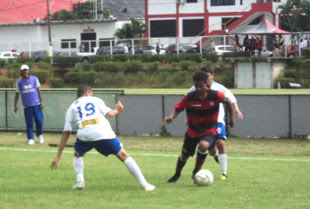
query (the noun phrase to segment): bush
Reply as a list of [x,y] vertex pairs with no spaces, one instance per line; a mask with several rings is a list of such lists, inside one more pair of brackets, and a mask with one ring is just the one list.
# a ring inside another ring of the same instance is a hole
[[139,72],[143,70],[143,66],[141,62],[139,61],[132,61],[134,62],[125,63],[125,67],[124,72],[127,73],[134,73]]
[[125,67],[125,64],[121,62],[100,62],[96,63],[92,65],[92,69],[96,71],[97,72],[102,72],[100,71],[109,72],[120,72],[124,71]]
[[82,61],[82,57],[76,56],[69,56],[67,57],[57,56],[53,58],[53,60],[54,64],[61,68],[73,67],[78,63]]
[[34,63],[35,61],[35,59],[30,57],[18,57],[16,61],[19,63]]
[[113,61],[112,57],[109,55],[105,55],[101,56],[97,55],[95,56],[90,56],[89,58],[89,62],[91,63],[104,62]]
[[49,70],[53,68],[53,65],[49,63],[41,62],[39,62],[38,65],[41,71],[42,70]]
[[8,69],[7,72],[7,77],[11,79],[15,79],[15,80],[19,78],[20,76],[20,69],[13,68],[15,69]]
[[167,54],[164,56],[163,57],[162,63],[167,63],[178,62],[180,61],[180,57],[176,54]]
[[193,61],[189,60],[183,60],[179,62],[179,66],[181,66],[181,69],[184,71],[190,70],[191,67],[196,65],[197,63]]
[[146,71],[147,72],[152,72],[150,73],[156,72],[158,71],[160,63],[157,61],[158,62],[146,63],[145,62],[144,67]]
[[210,62],[216,63],[218,61],[219,57],[216,52],[212,52],[205,54],[205,57],[207,61],[212,61]]
[[86,84],[90,85],[94,85],[97,78],[97,74],[96,72],[91,70],[92,71],[85,71],[73,70],[75,71],[67,72],[65,75],[65,82],[72,85],[78,85],[83,83]]
[[200,62],[198,63],[202,62],[202,54],[198,53],[181,53],[180,55],[179,53],[180,60],[189,60],[195,62]]
[[37,76],[40,82],[41,83],[45,83],[49,80],[51,75],[51,71],[47,70],[33,70],[32,69],[31,74]]
[[112,55],[113,62],[114,61],[121,62],[125,62],[130,60],[130,56],[132,55],[124,54],[115,54],[117,55]]
[[0,81],[0,88],[12,88],[14,83],[15,83],[16,79],[8,78],[1,78]]
[[306,58],[310,58],[310,48],[302,48],[301,51],[302,51],[302,55],[306,57]]
[[0,67],[4,67],[6,63],[4,59],[0,59]]
[[50,83],[52,88],[60,88],[64,86],[64,79],[60,78],[51,78],[50,80],[49,78],[49,83]]

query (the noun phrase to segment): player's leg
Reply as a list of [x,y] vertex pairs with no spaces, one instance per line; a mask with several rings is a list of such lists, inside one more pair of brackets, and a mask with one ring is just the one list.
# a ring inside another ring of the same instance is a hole
[[108,154],[113,154],[117,156],[125,165],[129,171],[136,179],[139,182],[143,189],[147,191],[151,191],[155,189],[156,187],[148,183],[145,178],[141,170],[135,160],[126,152],[118,138],[114,138],[114,139],[105,140],[101,140],[97,142],[96,141],[97,145],[95,147],[97,151],[106,156],[110,155]]
[[39,105],[35,106],[34,107],[34,117],[36,128],[36,134],[39,139],[39,143],[42,144],[44,143],[43,134],[43,125],[44,117],[43,112]]
[[213,156],[214,160],[218,163],[219,163],[218,160],[218,150],[216,146],[216,141],[214,141],[210,146],[208,150],[211,156]]
[[34,144],[34,140],[33,127],[33,108],[31,107],[27,107],[25,108],[24,109],[24,114],[26,125],[26,129],[28,141],[29,146],[30,145]]
[[215,141],[215,136],[208,134],[200,137],[199,138],[200,142],[199,143],[197,155],[196,160],[195,167],[192,173],[192,178],[194,178],[195,174],[200,170],[204,163],[207,155],[208,154],[208,150],[210,146],[211,143],[212,145]]
[[225,145],[226,133],[226,128],[224,124],[220,123],[218,123],[217,134],[217,139],[216,141],[217,147],[219,151],[218,160],[220,165],[221,171],[221,180],[226,180],[227,178],[227,164],[228,166],[227,154]]
[[141,170],[135,160],[126,152],[124,148],[122,148],[116,155],[120,160],[124,162],[125,165],[129,171],[136,179],[139,182],[143,189],[144,189],[147,191],[151,191],[155,189],[156,188],[155,186],[148,183],[143,174]]
[[181,155],[178,158],[177,164],[176,166],[176,170],[173,176],[168,179],[168,183],[173,183],[177,181],[181,175],[182,170],[186,163],[189,157],[194,155],[197,144],[199,141],[200,140],[189,137],[186,133],[185,135],[184,141],[183,143]]
[[74,189],[84,189],[85,185],[84,172],[84,165],[83,158],[84,154],[93,148],[94,146],[93,142],[84,142],[79,139],[77,139],[75,143],[75,152],[73,160],[73,165],[76,175],[76,184],[71,188]]

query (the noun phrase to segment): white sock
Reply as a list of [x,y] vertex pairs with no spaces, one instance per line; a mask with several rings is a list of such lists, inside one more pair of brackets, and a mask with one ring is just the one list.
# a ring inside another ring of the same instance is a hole
[[76,174],[77,182],[84,181],[84,176],[83,171],[84,173],[84,167],[83,158],[81,157],[74,157],[73,160],[73,166]]
[[135,161],[132,157],[128,157],[130,158],[127,158],[124,162],[126,166],[132,175],[133,175],[143,188],[145,188],[148,184],[148,183],[144,177],[139,167]]
[[219,162],[221,170],[221,174],[223,173],[227,174],[227,163],[228,165],[227,158],[227,154],[219,154],[218,157]]

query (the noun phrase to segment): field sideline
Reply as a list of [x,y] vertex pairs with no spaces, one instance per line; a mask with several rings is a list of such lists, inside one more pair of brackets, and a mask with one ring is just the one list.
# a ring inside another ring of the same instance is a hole
[[[143,209],[147,208],[154,209],[196,208],[241,209],[273,209],[309,208],[310,202],[309,198],[310,166],[310,141],[305,139],[249,139],[232,138],[227,141],[227,148],[229,152],[229,179],[225,182],[219,180],[219,167],[210,156],[203,167],[212,171],[215,178],[214,184],[209,187],[196,187],[190,178],[194,163],[193,157],[189,160],[179,181],[173,185],[165,182],[173,174],[177,158],[182,142],[182,138],[136,136],[127,137],[119,136],[125,147],[137,162],[149,182],[156,185],[157,189],[151,192],[143,191],[121,162],[113,156],[106,158],[92,151],[85,156],[85,168],[86,188],[82,191],[72,191],[71,188],[75,182],[75,177],[72,165],[73,149],[69,147],[65,148],[58,170],[52,171],[48,168],[56,154],[57,148],[48,146],[47,143],[59,143],[60,134],[45,134],[46,144],[30,146],[26,145],[24,133],[0,132],[0,209],[29,208],[74,208]],[[73,143],[75,139],[74,134],[70,139],[69,143]]]

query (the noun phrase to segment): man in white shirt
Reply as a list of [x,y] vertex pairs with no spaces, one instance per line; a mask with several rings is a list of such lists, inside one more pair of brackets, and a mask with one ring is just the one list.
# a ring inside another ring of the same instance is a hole
[[[217,160],[220,165],[221,169],[221,180],[226,180],[227,178],[227,166],[228,162],[227,158],[227,154],[225,146],[225,141],[227,137],[226,134],[225,115],[225,111],[222,102],[220,105],[218,119],[218,123],[216,140],[216,144],[212,144],[209,149],[211,156],[215,156],[216,162]],[[212,89],[215,90],[222,92],[227,97],[230,99],[235,113],[238,117],[239,119],[243,119],[243,115],[238,106],[237,100],[236,99],[232,92],[222,85],[214,81],[214,73],[213,69],[209,66],[201,67],[201,71],[205,72],[208,76],[207,86]],[[191,87],[189,91],[194,91],[195,87]],[[217,148],[219,153],[217,157]]]
[[72,189],[82,189],[85,187],[83,158],[84,154],[94,148],[103,155],[107,156],[110,154],[114,154],[123,162],[130,172],[140,184],[144,190],[149,191],[154,190],[156,187],[148,183],[144,177],[139,167],[135,161],[125,150],[122,146],[122,144],[116,136],[107,119],[115,116],[123,110],[123,105],[119,100],[118,102],[113,110],[106,106],[103,100],[97,97],[93,97],[93,93],[91,87],[86,85],[81,85],[78,89],[78,97],[67,110],[65,124],[57,155],[50,166],[51,169],[56,169],[64,148],[75,125],[78,127],[77,138],[75,145],[75,154],[73,162],[74,169],[76,174],[77,182]]

